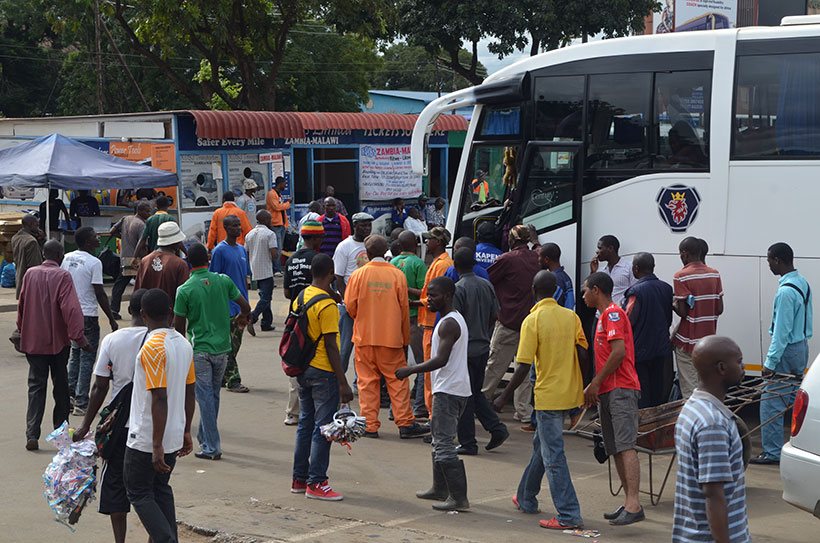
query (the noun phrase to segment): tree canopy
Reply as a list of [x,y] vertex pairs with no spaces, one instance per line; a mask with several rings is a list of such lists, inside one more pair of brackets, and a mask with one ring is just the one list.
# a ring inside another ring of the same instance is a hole
[[[404,90],[438,92],[449,92],[470,86],[471,82],[451,69],[448,60],[432,54],[422,47],[409,45],[402,42],[398,42],[386,47],[383,52],[381,67],[374,75],[373,82],[373,88],[390,90]],[[471,60],[469,51],[461,48],[460,55],[461,64],[469,64]],[[483,78],[488,74],[480,61],[477,66],[477,73]]]

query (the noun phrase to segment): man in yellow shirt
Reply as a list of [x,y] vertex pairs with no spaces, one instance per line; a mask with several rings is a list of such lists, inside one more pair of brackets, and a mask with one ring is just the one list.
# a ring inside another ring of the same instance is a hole
[[[427,309],[427,292],[430,282],[438,277],[444,276],[448,268],[453,267],[453,260],[445,250],[451,239],[449,231],[442,227],[435,227],[422,236],[426,239],[427,253],[434,258],[427,271],[421,294],[420,300],[414,301],[412,305],[419,307],[418,316],[418,323],[423,329],[423,350],[424,360],[429,360],[432,356],[432,345],[433,331],[436,324],[436,314]],[[430,373],[424,373],[424,394],[425,402],[428,412],[432,417],[432,394]]]
[[536,304],[523,322],[516,360],[519,364],[509,384],[493,404],[498,412],[527,376],[531,365],[535,364],[534,402],[537,426],[533,441],[533,451],[530,462],[525,470],[513,501],[516,507],[527,513],[536,513],[538,509],[537,497],[543,475],[547,474],[551,494],[557,514],[551,520],[542,520],[538,523],[544,528],[561,530],[583,526],[579,503],[572,482],[564,450],[563,433],[563,421],[570,411],[583,403],[583,380],[580,366],[586,363],[587,343],[580,320],[573,311],[560,306],[553,297],[557,287],[556,276],[551,272],[545,270],[537,273],[533,281],[533,288]]
[[331,445],[317,429],[331,421],[339,403],[348,403],[354,398],[342,368],[339,346],[339,311],[333,296],[331,284],[334,279],[334,268],[332,259],[325,254],[317,254],[311,261],[312,283],[301,292],[292,303],[293,310],[320,295],[329,295],[327,299],[319,301],[308,309],[308,335],[311,340],[318,342],[314,356],[305,371],[297,377],[299,383],[300,413],[296,436],[291,493],[305,493],[307,498],[329,501],[339,501],[344,497],[329,486],[327,474]]

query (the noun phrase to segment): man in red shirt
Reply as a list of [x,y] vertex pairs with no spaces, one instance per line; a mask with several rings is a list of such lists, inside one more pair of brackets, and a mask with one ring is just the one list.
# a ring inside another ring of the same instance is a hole
[[638,429],[638,401],[640,397],[640,384],[635,367],[635,358],[632,328],[626,313],[612,301],[613,279],[604,272],[595,272],[585,280],[583,298],[586,305],[601,312],[594,335],[595,375],[584,391],[584,400],[587,407],[598,406],[603,438],[607,455],[614,456],[618,474],[625,492],[625,503],[615,511],[604,515],[612,525],[620,526],[642,521],[645,517],[639,498],[640,468],[637,453],[635,449]]
[[67,365],[71,341],[76,342],[84,351],[94,352],[84,335],[84,319],[71,275],[60,267],[64,256],[63,246],[55,239],[45,243],[43,250],[44,263],[29,269],[23,279],[18,305],[17,324],[19,335],[15,333],[11,339],[18,351],[26,354],[29,365],[26,449],[30,451],[37,450],[46,403],[47,380],[50,372],[54,391],[53,427],[57,428],[69,418],[70,404]]

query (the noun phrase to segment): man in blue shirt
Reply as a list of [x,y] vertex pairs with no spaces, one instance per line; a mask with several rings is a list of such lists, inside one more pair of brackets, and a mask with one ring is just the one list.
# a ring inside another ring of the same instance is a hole
[[813,318],[811,289],[805,278],[798,273],[793,264],[794,255],[791,247],[783,242],[772,245],[768,250],[767,261],[773,274],[781,276],[774,301],[772,322],[769,330],[771,341],[762,372],[764,378],[777,374],[790,374],[795,376],[797,384],[790,386],[781,382],[770,382],[766,384],[760,406],[760,421],[770,421],[761,427],[763,453],[750,460],[755,464],[779,464],[783,438],[783,414],[794,401],[794,394],[808,362],[808,339],[812,337]]
[[393,202],[393,206],[391,210],[391,224],[392,222],[391,230],[397,228],[403,228],[404,222],[408,216],[408,212],[404,206],[404,200],[401,198],[395,198]]
[[476,247],[476,258],[477,264],[487,270],[502,253],[496,244],[497,239],[495,226],[490,221],[485,221],[479,225],[476,235],[478,243]]
[[[472,238],[464,236],[457,239],[453,246],[453,254],[461,248],[467,248],[476,253],[476,245]],[[473,272],[476,276],[489,281],[489,275],[487,269],[476,263],[473,267]],[[445,276],[453,280],[454,283],[458,282],[460,277],[454,266],[450,266],[445,272]]]
[[[233,215],[228,215],[222,220],[226,233],[226,238],[213,249],[209,271],[224,274],[230,277],[244,298],[247,299],[248,293],[247,283],[250,272],[249,258],[245,247],[237,243],[238,238],[241,234],[241,224],[239,218]],[[230,305],[231,329],[231,345],[232,349],[229,355],[223,385],[231,392],[247,393],[249,389],[242,383],[236,357],[241,345],[244,325],[240,326],[236,318],[240,313],[240,306],[231,300]]]
[[575,299],[572,281],[561,264],[561,249],[556,243],[547,243],[542,245],[539,251],[539,261],[541,268],[552,272],[556,277],[557,285],[557,289],[553,297],[561,306],[568,309],[575,310]]
[[641,396],[638,404],[639,408],[652,407],[663,404],[668,400],[673,378],[672,349],[669,331],[672,323],[673,290],[671,285],[657,278],[654,272],[655,263],[653,255],[643,252],[634,256],[632,263],[632,273],[638,282],[626,290],[624,308],[632,325],[635,351],[635,366],[641,386]]

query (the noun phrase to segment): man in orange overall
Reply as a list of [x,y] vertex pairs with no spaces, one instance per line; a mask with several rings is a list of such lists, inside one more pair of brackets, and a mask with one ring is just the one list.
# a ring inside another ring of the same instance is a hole
[[[432,256],[433,260],[428,268],[419,301],[414,303],[419,304],[418,324],[423,327],[423,348],[424,360],[429,360],[432,356],[432,345],[433,331],[436,324],[436,314],[427,309],[427,292],[430,282],[434,279],[445,275],[448,268],[454,265],[453,260],[445,250],[451,239],[449,231],[442,227],[435,227],[423,235],[426,240],[427,253]],[[432,417],[432,394],[430,372],[424,374],[424,397],[428,412]]]
[[348,282],[345,293],[345,303],[348,314],[354,319],[353,340],[355,347],[355,366],[358,378],[359,401],[361,413],[366,419],[366,437],[377,438],[379,434],[380,380],[384,376],[390,398],[396,425],[400,428],[400,439],[420,437],[430,433],[429,427],[415,423],[410,403],[408,381],[395,378],[395,370],[406,365],[406,351],[410,341],[409,318],[409,302],[406,278],[400,270],[385,261],[384,256],[388,249],[388,242],[383,236],[371,235],[364,241],[369,262],[354,272]]

